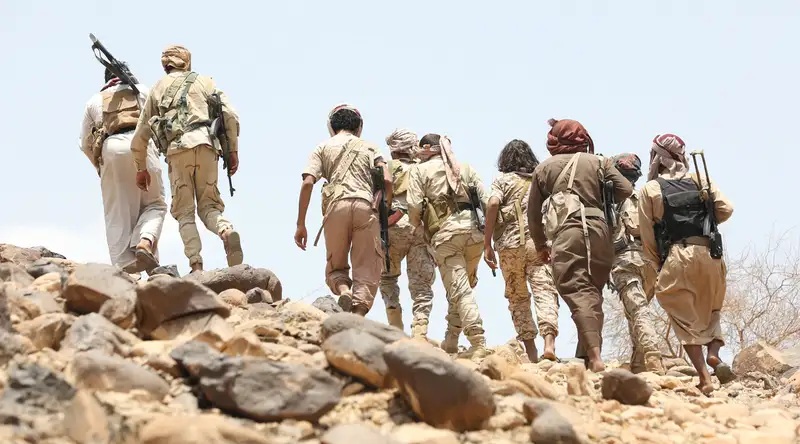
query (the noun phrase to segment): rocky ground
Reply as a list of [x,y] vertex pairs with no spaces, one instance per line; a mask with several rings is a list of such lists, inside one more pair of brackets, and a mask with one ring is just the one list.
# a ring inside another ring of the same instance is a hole
[[741,353],[733,365],[740,377],[707,397],[698,393],[693,369],[681,360],[672,360],[667,375],[635,374],[616,367],[601,375],[586,372],[580,362],[530,364],[515,341],[493,348],[494,353],[479,362],[451,357],[432,345],[410,339],[400,330],[340,311],[332,297],[320,298],[311,305],[283,298],[280,282],[272,272],[243,265],[180,279],[169,269],[138,283],[114,267],[98,264],[77,264],[43,248],[28,249],[0,245],[0,443],[273,444],[294,443],[353,444],[404,443],[414,444],[503,443],[654,443],[760,444],[797,442],[800,411],[796,393],[800,378],[782,354],[760,343]]

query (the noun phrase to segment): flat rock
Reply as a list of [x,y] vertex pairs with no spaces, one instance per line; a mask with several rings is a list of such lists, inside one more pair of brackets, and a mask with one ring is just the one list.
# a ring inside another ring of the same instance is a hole
[[54,263],[50,260],[46,258],[42,258],[35,261],[26,267],[26,272],[35,279],[47,274],[55,273],[66,276],[68,274],[64,267],[58,264]]
[[342,424],[334,427],[323,434],[321,438],[321,444],[352,444],[357,441],[360,444],[400,444],[399,442],[381,433],[376,428],[362,424]]
[[388,371],[383,355],[386,344],[379,339],[361,330],[351,329],[334,334],[323,342],[322,347],[329,364],[341,372],[354,377],[376,388],[385,388],[391,386],[391,380],[387,379]]
[[338,304],[337,300],[329,295],[325,296],[319,297],[312,303],[312,307],[313,306],[327,314],[332,315],[343,312],[342,308]]
[[202,334],[206,333],[218,338],[223,342],[233,337],[235,330],[226,321],[223,317],[214,312],[207,311],[183,316],[164,322],[160,325],[148,335],[149,338],[157,340],[187,340]]
[[233,420],[217,415],[207,414],[192,416],[160,416],[148,422],[140,431],[137,443],[144,444],[275,444],[275,441],[266,437],[261,433],[245,426]]
[[[316,308],[303,302],[292,301],[284,304],[277,312],[279,319],[284,323],[284,334],[309,343],[320,345],[324,339],[321,335],[320,331],[322,322],[327,319],[328,315]],[[272,316],[271,313],[262,310],[265,316]],[[252,310],[255,306],[248,307]],[[249,319],[255,319],[251,315]],[[256,304],[259,305],[267,305],[265,304]]]
[[66,302],[66,309],[79,314],[95,313],[99,312],[104,303],[111,299],[128,299],[132,301],[136,301],[136,284],[130,276],[117,267],[104,264],[91,264],[79,265],[68,278],[64,287],[63,296]]
[[388,344],[410,337],[402,331],[392,326],[374,321],[352,313],[337,313],[329,317],[323,321],[320,333],[320,337],[322,341],[337,333],[347,330],[352,329],[365,332]]
[[20,288],[24,288],[31,285],[34,281],[34,278],[28,274],[24,268],[18,265],[11,263],[0,263],[0,282],[14,283]]
[[554,400],[558,399],[558,393],[553,385],[542,376],[523,370],[519,370],[511,374],[511,375],[506,382],[519,383],[526,389],[525,392],[529,392],[531,396],[547,399]]
[[127,356],[132,346],[140,342],[139,338],[115,325],[99,314],[92,313],[80,317],[75,320],[67,331],[64,339],[60,345],[60,349],[70,351],[74,353],[83,351],[96,350],[109,354],[118,354],[122,356]]
[[111,433],[108,423],[108,418],[105,411],[98,402],[94,395],[86,391],[78,391],[76,395],[71,400],[64,413],[64,426],[67,436],[79,443],[108,444],[111,442]]
[[653,391],[649,384],[642,378],[626,370],[616,368],[608,371],[603,375],[602,386],[602,395],[603,399],[614,399],[624,404],[633,405],[643,405],[647,403]]
[[3,312],[7,313],[9,317],[19,321],[31,320],[46,313],[62,312],[63,310],[61,306],[52,294],[28,289],[20,289],[8,283],[0,283],[0,326],[4,322],[5,316]]
[[389,345],[385,348],[384,359],[403,396],[416,414],[427,423],[435,427],[458,431],[477,430],[494,414],[496,408],[491,390],[482,376],[454,362],[445,355],[437,352],[432,348],[412,340],[404,340]]
[[162,378],[154,372],[117,356],[112,356],[96,350],[77,353],[71,363],[68,372],[76,387],[82,389],[121,392],[125,393],[134,390],[142,390],[150,394],[151,398],[157,401],[163,399],[169,391],[169,384]]
[[218,298],[215,292],[192,279],[187,278],[183,279],[166,276],[160,276],[155,279],[137,287],[137,311],[138,329],[145,336],[149,335],[165,322],[180,318],[185,316],[210,312],[225,318],[230,314],[230,310]]
[[66,337],[66,332],[70,329],[76,318],[70,314],[64,313],[49,313],[40,316],[32,320],[21,322],[15,326],[16,330],[21,334],[27,337],[37,349],[49,348],[54,350],[58,350],[62,341]]
[[232,267],[207,271],[191,277],[218,293],[231,288],[237,289],[245,293],[254,288],[260,288],[269,292],[273,301],[277,301],[282,299],[282,286],[280,281],[276,275],[271,271],[267,269],[252,267],[246,264],[242,264]]

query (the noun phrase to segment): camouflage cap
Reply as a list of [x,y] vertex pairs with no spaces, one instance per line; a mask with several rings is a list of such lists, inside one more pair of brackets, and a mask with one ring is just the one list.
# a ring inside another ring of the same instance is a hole
[[191,70],[191,54],[188,49],[179,45],[170,45],[162,52],[161,61],[162,67],[165,69],[169,67],[183,71]]

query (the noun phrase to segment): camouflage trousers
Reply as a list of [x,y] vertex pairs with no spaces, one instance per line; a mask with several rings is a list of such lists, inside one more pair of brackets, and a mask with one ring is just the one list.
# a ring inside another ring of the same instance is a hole
[[482,321],[472,289],[476,286],[478,280],[477,275],[477,269],[483,253],[483,235],[475,229],[472,233],[456,234],[444,241],[437,244],[434,248],[435,260],[440,272],[445,288],[448,302],[447,325],[446,339],[458,337],[462,330],[472,346],[486,346]]
[[405,215],[389,229],[390,248],[389,246],[390,270],[381,274],[380,290],[387,312],[391,324],[403,330],[401,313],[400,290],[398,283],[398,278],[401,274],[401,262],[406,259],[406,269],[410,294],[412,302],[412,330],[418,330],[417,325],[423,330],[422,335],[426,334],[432,307],[433,295],[432,287],[435,281],[435,266],[421,230],[415,236],[414,229],[407,220],[409,216]]
[[[505,282],[505,296],[508,300],[512,321],[520,341],[533,340],[539,332],[542,336],[552,335],[558,336],[558,311],[559,307],[558,296],[553,281],[552,270],[549,264],[543,264],[538,260],[532,240],[528,239],[525,247],[509,248],[498,251],[499,263]],[[532,292],[538,323],[538,332],[533,320],[531,306],[531,294]],[[530,293],[527,286],[530,285]]]
[[657,335],[654,328],[655,322],[655,315],[649,305],[654,294],[655,276],[652,272],[651,268],[646,266],[640,252],[636,250],[630,250],[619,253],[616,257],[611,273],[611,279],[620,297],[629,329],[633,350],[633,354],[631,358],[631,366],[643,366],[646,353],[658,353]]

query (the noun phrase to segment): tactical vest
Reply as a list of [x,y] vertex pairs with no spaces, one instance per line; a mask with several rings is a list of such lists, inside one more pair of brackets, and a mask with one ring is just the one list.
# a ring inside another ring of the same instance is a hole
[[527,221],[524,213],[522,209],[522,204],[525,197],[529,192],[532,180],[532,177],[526,177],[515,174],[515,178],[508,196],[519,196],[513,200],[513,204],[509,211],[508,207],[501,207],[499,211],[493,234],[493,240],[497,242],[504,232],[507,225],[517,220],[518,226],[521,246],[525,245],[527,238],[525,229]]
[[401,195],[407,192],[408,187],[410,167],[403,170],[403,163],[399,160],[393,159],[389,161],[388,166],[393,179],[393,194],[396,196]]
[[694,180],[690,178],[686,178],[678,180],[670,180],[659,177],[656,179],[661,188],[664,210],[663,220],[666,226],[666,231],[669,241],[674,244],[690,237],[696,237],[703,236],[703,225],[707,212],[705,205],[702,200],[700,191]]
[[168,148],[173,142],[180,143],[182,136],[198,128],[211,126],[211,116],[207,119],[203,119],[188,125],[190,115],[187,96],[191,87],[199,76],[196,72],[186,72],[175,77],[158,104],[159,115],[151,117],[149,123],[154,136],[154,140],[161,154],[166,154]]
[[102,100],[102,126],[107,136],[125,132],[135,129],[140,115],[140,109],[136,94],[131,88],[123,87],[115,90],[107,89],[101,92]]
[[439,231],[443,222],[453,214],[463,211],[471,209],[469,198],[466,191],[472,184],[467,181],[468,173],[471,167],[464,165],[461,171],[461,189],[457,193],[448,186],[448,191],[432,200],[425,198],[423,201],[423,210],[422,219],[428,241]]

